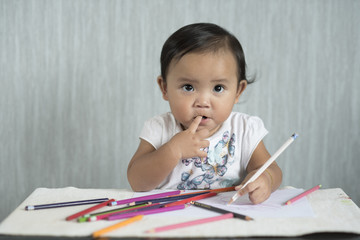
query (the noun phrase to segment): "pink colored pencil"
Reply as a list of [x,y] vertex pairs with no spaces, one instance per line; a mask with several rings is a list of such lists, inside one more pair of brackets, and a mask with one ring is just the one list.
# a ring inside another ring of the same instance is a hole
[[321,188],[322,185],[316,185],[316,186],[304,192],[289,200],[284,204],[289,205],[294,202],[304,197],[317,190],[320,188]]
[[187,227],[202,224],[217,221],[226,219],[233,218],[233,214],[231,213],[226,213],[228,214],[224,214],[214,217],[205,218],[176,224],[169,225],[152,229],[147,231],[149,233],[154,233],[171,230]]
[[141,211],[135,212],[126,213],[122,214],[116,214],[112,215],[107,218],[109,220],[115,220],[127,218],[132,217],[138,215],[147,215],[159,213],[171,211],[180,210],[185,208],[185,205],[176,205],[178,206],[165,207],[154,209]]
[[66,220],[69,221],[84,215],[100,208],[109,205],[107,204],[111,202],[115,200],[113,199],[111,199],[107,201],[96,205],[92,207],[91,207],[79,212],[67,217]]
[[112,206],[125,204],[134,202],[138,201],[142,201],[151,199],[165,197],[173,195],[177,195],[181,193],[181,190],[177,190],[175,191],[165,192],[163,193],[155,194],[139,197],[126,199],[122,200],[114,201],[109,204],[110,205]]

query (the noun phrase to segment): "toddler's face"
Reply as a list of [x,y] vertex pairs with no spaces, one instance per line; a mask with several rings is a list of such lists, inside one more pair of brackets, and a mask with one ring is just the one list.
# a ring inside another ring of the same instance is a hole
[[214,53],[213,52],[205,53],[190,53],[185,55],[178,61],[172,61],[169,67],[166,83],[165,84],[160,76],[158,82],[163,94],[163,98],[169,102],[171,110],[174,116],[182,125],[186,130],[197,116],[204,116],[197,130],[207,128],[210,132],[210,136],[217,131],[223,122],[227,119],[231,112],[234,104],[238,101],[240,95],[246,86],[246,80],[242,81],[238,87],[236,62],[233,55],[227,50],[220,50]]

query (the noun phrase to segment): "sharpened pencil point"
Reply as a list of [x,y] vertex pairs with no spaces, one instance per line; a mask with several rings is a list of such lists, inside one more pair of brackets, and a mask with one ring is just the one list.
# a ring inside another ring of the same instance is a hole
[[234,202],[232,198],[227,204],[228,205],[232,204]]

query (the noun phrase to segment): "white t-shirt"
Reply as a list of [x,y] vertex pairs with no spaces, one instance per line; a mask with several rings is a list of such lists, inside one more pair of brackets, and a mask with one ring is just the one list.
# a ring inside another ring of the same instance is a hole
[[[232,112],[228,118],[222,125],[217,132],[207,139],[210,143],[209,147],[203,150],[208,152],[208,157],[201,159],[198,157],[180,160],[169,176],[156,188],[165,189],[178,189],[182,190],[197,189],[211,189],[222,188],[237,185],[246,177],[246,168],[253,152],[259,143],[268,132],[260,118],[237,112]],[[161,115],[154,117],[146,121],[140,135],[140,138],[150,143],[157,149],[167,142],[176,134],[182,131],[181,125],[170,112]]]

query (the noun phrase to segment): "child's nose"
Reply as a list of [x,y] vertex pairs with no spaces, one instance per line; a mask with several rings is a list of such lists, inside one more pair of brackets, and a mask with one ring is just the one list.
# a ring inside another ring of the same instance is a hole
[[197,97],[195,104],[196,107],[202,108],[206,108],[210,107],[210,99],[208,95],[206,94],[199,94]]

